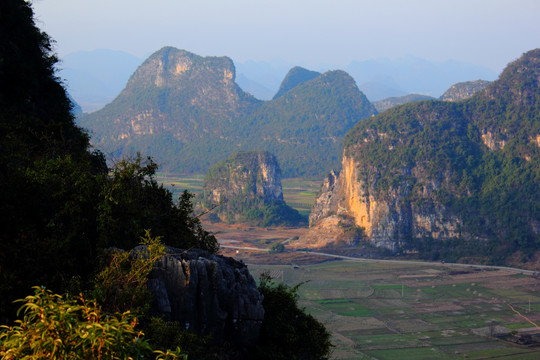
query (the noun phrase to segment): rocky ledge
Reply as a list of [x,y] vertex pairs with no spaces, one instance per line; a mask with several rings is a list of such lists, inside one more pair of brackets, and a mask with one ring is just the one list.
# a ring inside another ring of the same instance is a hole
[[148,279],[149,290],[155,295],[151,311],[167,320],[176,321],[195,333],[203,335],[211,335],[214,343],[219,344],[226,342],[233,344],[250,346],[257,342],[264,315],[262,303],[263,297],[258,291],[256,284],[246,265],[231,258],[211,254],[205,251],[196,249],[185,250],[168,247],[165,255],[157,261]]

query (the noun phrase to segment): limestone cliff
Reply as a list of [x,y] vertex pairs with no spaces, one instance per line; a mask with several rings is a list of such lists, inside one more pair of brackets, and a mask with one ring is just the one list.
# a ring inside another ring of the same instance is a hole
[[[424,187],[424,193],[425,197],[421,203],[415,203],[408,201],[411,190],[407,183],[401,184],[382,193],[377,188],[377,183],[380,179],[381,175],[376,168],[371,168],[344,155],[342,167],[342,171],[338,174],[334,172],[330,174],[324,183],[310,215],[309,220],[310,226],[318,229],[325,228],[329,233],[338,232],[343,232],[348,228],[343,226],[344,220],[351,219],[354,225],[364,230],[359,234],[367,236],[369,243],[374,246],[396,252],[402,249],[411,237],[418,238],[432,237],[441,240],[455,238],[458,234],[457,230],[460,225],[460,220],[453,215],[430,195],[437,190],[437,185],[432,182],[431,187]],[[341,237],[334,235],[334,242]]]
[[214,343],[219,344],[226,342],[238,345],[253,345],[257,343],[264,314],[262,303],[263,298],[257,289],[256,283],[245,265],[231,258],[214,255],[202,250],[186,250],[167,248],[166,255],[158,260],[148,279],[148,286],[155,299],[152,306],[153,313],[171,321],[176,321],[189,330],[202,335],[211,335]]
[[211,209],[217,206],[211,215],[211,219],[231,223],[243,222],[261,226],[274,225],[293,225],[303,221],[298,212],[285,204],[283,197],[281,182],[281,171],[275,156],[267,152],[261,151],[252,151],[250,152],[239,152],[212,167],[205,176],[203,192],[198,198],[198,204],[200,209]]
[[[539,250],[540,236],[539,226],[540,220],[540,148],[537,141],[540,128],[538,102],[540,98],[540,49],[529,52],[506,68],[501,77],[475,96],[460,102],[425,101],[394,107],[379,115],[360,122],[346,135],[341,173],[330,173],[325,181],[310,216],[311,234],[319,232],[346,232],[346,219],[364,231],[359,233],[369,244],[395,252],[404,251],[417,251],[430,257],[449,256],[455,260],[479,255],[486,261],[500,261],[515,251],[531,253]],[[322,246],[319,237],[308,234],[302,241]],[[339,235],[327,236],[332,241],[339,241]]]

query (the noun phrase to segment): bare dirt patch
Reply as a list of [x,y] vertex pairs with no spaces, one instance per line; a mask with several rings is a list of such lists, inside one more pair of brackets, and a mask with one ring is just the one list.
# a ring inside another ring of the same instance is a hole
[[300,236],[307,231],[307,227],[271,227],[265,228],[255,227],[243,224],[235,224],[213,223],[203,221],[203,227],[208,231],[212,232],[220,242],[233,240],[235,241],[255,243],[261,240],[278,240],[283,241]]
[[462,306],[453,302],[434,302],[430,303],[415,304],[413,305],[414,309],[419,313],[441,312],[445,311],[449,311],[464,310]]

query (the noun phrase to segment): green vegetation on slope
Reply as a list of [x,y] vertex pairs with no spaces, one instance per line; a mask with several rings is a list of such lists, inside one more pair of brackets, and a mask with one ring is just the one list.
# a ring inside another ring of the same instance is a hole
[[187,193],[176,204],[170,192],[157,184],[153,177],[157,166],[151,159],[136,158],[131,161],[120,161],[109,171],[101,154],[91,151],[86,134],[75,125],[70,110],[70,103],[65,91],[54,74],[55,57],[51,53],[50,39],[35,27],[32,10],[27,1],[9,0],[0,4],[0,85],[0,150],[0,187],[3,193],[0,209],[2,249],[0,253],[0,322],[15,316],[13,300],[24,297],[34,285],[44,285],[56,292],[85,290],[92,286],[92,278],[98,268],[98,255],[106,248],[113,246],[129,249],[137,245],[145,229],[151,229],[169,245],[186,248],[195,246],[215,252],[218,246],[215,238],[201,228],[198,218],[193,218],[190,197]]
[[430,201],[447,207],[463,221],[462,233],[472,234],[470,238],[459,238],[451,242],[442,242],[431,239],[409,239],[410,246],[419,249],[424,256],[454,259],[466,256],[481,256],[489,261],[499,262],[507,256],[517,251],[530,255],[540,248],[539,218],[540,210],[540,149],[537,138],[540,133],[540,92],[539,88],[540,50],[533,50],[509,65],[498,80],[470,99],[456,103],[429,101],[408,104],[391,109],[377,116],[358,123],[346,136],[344,150],[347,156],[354,157],[361,166],[361,176],[378,179],[371,190],[379,199],[395,196],[397,190],[404,197],[402,201],[417,206]]
[[350,76],[342,71],[329,72],[306,81],[311,75],[295,82],[295,86],[275,100],[261,102],[242,91],[234,81],[234,66],[229,58],[200,57],[182,50],[166,47],[156,52],[143,63],[130,79],[126,87],[116,99],[101,110],[91,114],[85,114],[78,118],[79,124],[91,131],[92,141],[100,150],[113,157],[140,152],[150,155],[158,161],[164,170],[183,174],[204,173],[214,164],[240,150],[265,150],[274,153],[279,160],[285,177],[307,176],[320,178],[333,168],[340,168],[341,141],[346,132],[360,120],[375,113],[375,109],[358,89]]
[[308,70],[298,66],[291,69],[287,74],[282,82],[278,91],[272,99],[277,99],[290,90],[295,87],[299,85],[315,78],[322,74],[318,72]]

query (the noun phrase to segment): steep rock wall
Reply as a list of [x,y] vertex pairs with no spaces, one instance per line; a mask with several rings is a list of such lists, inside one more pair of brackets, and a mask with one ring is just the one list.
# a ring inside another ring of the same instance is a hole
[[166,255],[158,260],[148,280],[148,285],[155,298],[152,307],[154,313],[166,319],[178,322],[187,329],[202,335],[211,335],[214,342],[218,344],[225,342],[243,345],[253,345],[257,341],[264,316],[262,304],[263,297],[258,291],[254,280],[247,269],[246,265],[231,258],[214,255],[202,250],[187,250],[167,248]]
[[[460,219],[449,213],[449,209],[434,201],[428,188],[424,186],[423,201],[410,202],[406,200],[411,190],[410,186],[406,183],[390,188],[383,193],[377,189],[378,174],[376,169],[369,169],[366,164],[359,163],[344,155],[341,173],[332,172],[326,179],[310,215],[310,227],[315,228],[325,228],[328,233],[328,218],[335,216],[353,219],[355,225],[363,229],[368,241],[375,246],[397,252],[409,239],[430,237],[443,240],[453,238],[459,235]],[[344,231],[340,227],[334,226],[332,231],[337,232]]]
[[295,210],[289,207],[284,201],[281,183],[281,171],[276,157],[268,152],[260,151],[252,151],[248,152],[239,152],[212,167],[205,176],[203,192],[197,197],[198,209],[203,212],[213,210],[209,216],[212,221],[220,221],[230,223],[249,223],[256,226],[285,225],[290,226],[305,223],[305,219]]

